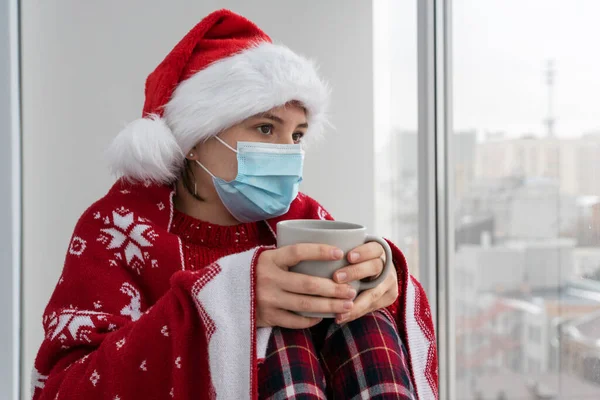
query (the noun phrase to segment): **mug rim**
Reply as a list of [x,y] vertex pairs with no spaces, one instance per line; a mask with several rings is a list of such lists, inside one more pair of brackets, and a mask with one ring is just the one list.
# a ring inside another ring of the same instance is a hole
[[295,229],[300,229],[306,231],[322,231],[322,228],[314,228],[303,226],[300,224],[310,222],[315,222],[323,224],[328,224],[332,225],[341,224],[345,225],[347,227],[333,228],[327,228],[328,231],[355,231],[364,230],[367,228],[364,226],[356,223],[352,223],[343,221],[326,220],[314,219],[294,219],[290,220],[281,221],[277,223],[277,228],[282,227],[290,228]]

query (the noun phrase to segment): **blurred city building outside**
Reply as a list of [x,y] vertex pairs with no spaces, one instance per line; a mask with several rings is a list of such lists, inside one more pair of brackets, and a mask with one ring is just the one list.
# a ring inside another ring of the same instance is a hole
[[[524,393],[534,393],[533,385],[556,395],[563,393],[548,377],[568,376],[571,382],[577,381],[582,393],[600,394],[600,179],[594,179],[596,160],[600,160],[600,134],[586,134],[576,139],[540,138],[531,137],[507,138],[500,135],[478,135],[477,131],[455,132],[451,137],[455,161],[452,167],[455,200],[454,221],[455,237],[454,270],[456,330],[456,360],[457,382],[474,399],[491,391],[480,391],[483,377],[495,377],[503,381],[514,374],[533,377],[529,384],[521,379]],[[393,217],[378,222],[382,226],[387,225],[392,240],[402,245],[412,271],[418,273],[417,132],[395,130],[378,158],[381,165],[378,183],[380,215]],[[509,392],[498,389],[498,395],[514,398]]]

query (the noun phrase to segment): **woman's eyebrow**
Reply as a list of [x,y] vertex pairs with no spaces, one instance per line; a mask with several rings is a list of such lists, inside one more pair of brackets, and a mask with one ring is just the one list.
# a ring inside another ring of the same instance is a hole
[[269,119],[273,121],[277,122],[281,124],[284,124],[284,120],[283,119],[272,114],[267,112],[263,113],[261,113],[254,116],[253,118],[262,118]]
[[[263,113],[261,113],[254,116],[251,118],[263,118],[271,120],[280,124],[284,124],[285,122],[283,119],[277,116],[267,112]],[[308,122],[304,122],[306,123],[298,124],[297,128],[308,128]]]

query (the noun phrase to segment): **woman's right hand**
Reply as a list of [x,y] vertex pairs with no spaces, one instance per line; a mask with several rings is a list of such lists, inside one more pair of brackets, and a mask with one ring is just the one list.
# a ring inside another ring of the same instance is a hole
[[343,256],[343,252],[339,249],[328,245],[316,244],[296,244],[262,252],[258,259],[256,270],[256,284],[257,298],[256,303],[257,327],[279,326],[287,328],[298,329],[308,328],[320,322],[321,318],[311,318],[298,315],[294,311],[338,314],[351,312],[356,292],[349,284],[337,284],[331,279],[317,277],[291,272],[288,269],[302,261],[309,260],[329,261],[340,260]]

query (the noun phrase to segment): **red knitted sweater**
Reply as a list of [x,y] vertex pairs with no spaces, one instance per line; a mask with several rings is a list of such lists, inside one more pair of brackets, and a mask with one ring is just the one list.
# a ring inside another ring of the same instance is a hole
[[[275,244],[276,222],[287,219],[332,219],[317,202],[302,194],[295,199],[287,215],[265,222],[224,227],[203,223],[175,211],[173,205],[174,188],[149,184],[131,185],[119,180],[104,198],[93,204],[78,221],[69,246],[62,275],[44,313],[45,338],[38,353],[32,376],[33,400],[87,399],[92,400],[257,398],[256,378],[258,362],[264,357],[272,329],[255,327],[255,274],[256,260],[265,246]],[[411,377],[421,400],[437,398],[437,360],[432,320],[425,294],[417,281],[409,275],[403,254],[392,245],[401,296],[390,308],[409,353]]]
[[172,223],[171,232],[179,236],[181,240],[185,265],[187,270],[195,270],[211,264],[221,258],[232,254],[239,253],[261,246],[271,246],[276,244],[275,238],[264,222],[243,224],[231,226],[224,226],[212,224],[202,221],[175,210]]

